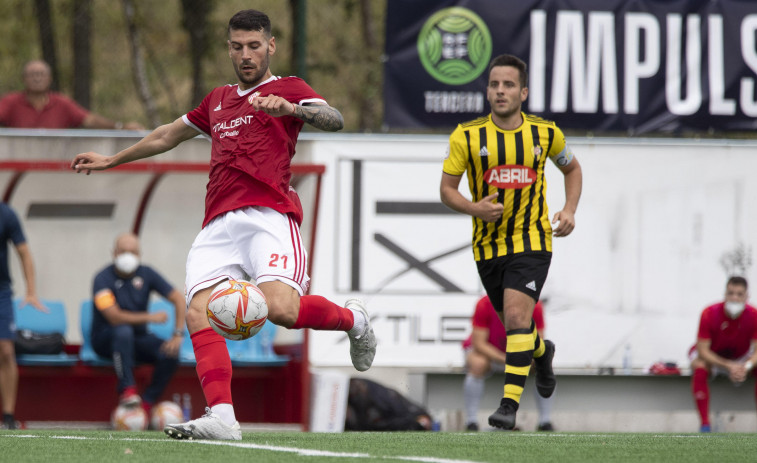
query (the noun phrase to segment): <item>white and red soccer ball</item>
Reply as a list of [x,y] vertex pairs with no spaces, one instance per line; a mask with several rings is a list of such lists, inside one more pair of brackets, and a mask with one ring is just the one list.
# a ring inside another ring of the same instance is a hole
[[133,406],[118,405],[112,413],[111,418],[111,424],[115,430],[128,431],[142,431],[147,428],[148,420],[147,414],[141,405]]
[[173,424],[182,423],[184,419],[182,410],[180,406],[174,402],[170,401],[164,401],[152,406],[150,423],[153,430],[162,430],[167,424]]
[[226,338],[233,340],[242,340],[250,338],[260,331],[267,319],[268,311],[265,297],[261,291],[253,284],[243,280],[227,280],[217,285],[209,298],[207,308],[207,314],[210,325],[217,333]]

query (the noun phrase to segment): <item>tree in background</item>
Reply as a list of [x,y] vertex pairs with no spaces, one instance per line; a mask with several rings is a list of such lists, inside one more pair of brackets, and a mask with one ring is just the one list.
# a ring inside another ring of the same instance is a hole
[[155,101],[150,90],[149,82],[147,77],[145,64],[140,45],[140,33],[135,20],[136,14],[136,10],[133,0],[122,0],[124,15],[126,21],[130,47],[130,53],[132,61],[132,73],[135,85],[147,116],[150,122],[152,128],[158,127],[161,123]]
[[52,76],[52,81],[51,90],[58,90],[59,73],[58,71],[57,56],[55,46],[55,37],[49,0],[35,0],[35,9],[40,35],[40,43],[42,51],[42,58],[50,65]]
[[182,25],[187,32],[190,42],[190,57],[192,70],[191,74],[192,78],[192,87],[191,106],[195,107],[199,105],[207,92],[203,75],[203,59],[207,56],[210,49],[211,37],[209,30],[210,25],[208,20],[215,6],[215,0],[181,0],[183,16],[182,19]]
[[72,29],[73,45],[74,76],[73,83],[73,99],[86,108],[90,109],[92,71],[91,60],[91,31],[92,9],[92,0],[74,0],[73,5],[73,25]]

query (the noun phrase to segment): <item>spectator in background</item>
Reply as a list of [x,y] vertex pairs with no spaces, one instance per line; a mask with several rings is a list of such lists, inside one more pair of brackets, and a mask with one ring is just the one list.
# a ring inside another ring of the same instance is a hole
[[[184,333],[185,305],[183,294],[178,291],[153,269],[140,263],[140,248],[137,236],[126,232],[117,238],[114,251],[114,262],[96,275],[93,287],[94,313],[91,338],[94,350],[98,355],[112,359],[118,379],[119,404],[129,406],[142,406],[148,414],[169,382],[178,364],[178,355]],[[176,313],[175,328],[172,339],[164,340],[147,331],[146,323],[165,323],[168,318],[166,312],[148,312],[150,293],[154,290],[174,304]],[[133,370],[136,362],[155,364],[152,380],[141,397],[137,393]]]
[[71,99],[61,94],[50,90],[52,79],[51,69],[47,63],[41,60],[34,60],[26,63],[23,70],[24,91],[6,94],[0,101],[0,125],[12,128],[38,128],[55,129],[78,128],[101,129],[117,129],[140,130],[145,128],[135,122],[124,123],[117,121],[113,121],[87,110]]
[[0,398],[2,402],[2,421],[0,429],[17,429],[18,425],[14,416],[18,385],[18,370],[15,357],[14,341],[16,337],[11,282],[8,261],[8,251],[7,242],[13,242],[21,263],[26,284],[26,293],[24,304],[29,304],[42,311],[47,311],[36,295],[35,275],[32,255],[16,213],[5,203],[0,201],[0,239],[3,243],[0,247]]
[[696,345],[692,349],[692,391],[701,422],[700,432],[710,432],[709,409],[709,395],[708,378],[725,374],[736,386],[742,384],[750,373],[754,375],[753,367],[757,359],[757,309],[746,303],[748,295],[748,284],[746,278],[735,276],[729,279],[726,286],[725,301],[710,306],[704,309],[701,315]]
[[[506,362],[506,355],[507,337],[505,329],[488,296],[484,295],[477,303],[472,319],[473,330],[471,334],[463,343],[466,373],[464,384],[464,396],[466,423],[466,430],[471,431],[478,431],[477,415],[481,398],[484,393],[485,379],[496,371],[504,371]],[[550,418],[552,397],[545,398],[535,393],[539,415],[538,431],[554,431]],[[544,321],[542,304],[540,300],[535,304],[533,319],[539,336],[544,340]]]

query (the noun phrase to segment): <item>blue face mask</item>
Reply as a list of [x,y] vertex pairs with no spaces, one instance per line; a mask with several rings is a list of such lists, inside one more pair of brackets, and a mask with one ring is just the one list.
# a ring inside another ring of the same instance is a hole
[[730,318],[735,319],[739,317],[743,311],[745,307],[745,303],[743,302],[725,301],[725,310],[727,314],[728,314]]

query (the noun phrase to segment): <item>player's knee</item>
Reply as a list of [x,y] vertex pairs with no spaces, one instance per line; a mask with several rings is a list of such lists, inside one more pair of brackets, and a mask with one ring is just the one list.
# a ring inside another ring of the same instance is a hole
[[207,324],[207,310],[198,306],[194,304],[190,304],[186,313],[186,323],[188,328],[190,332],[194,332],[198,329],[204,327],[205,324]]
[[0,365],[4,366],[15,362],[15,354],[14,345],[12,341],[0,341]]
[[268,320],[277,325],[290,328],[296,324],[299,312],[299,300],[290,298],[271,298],[267,300],[268,310]]

